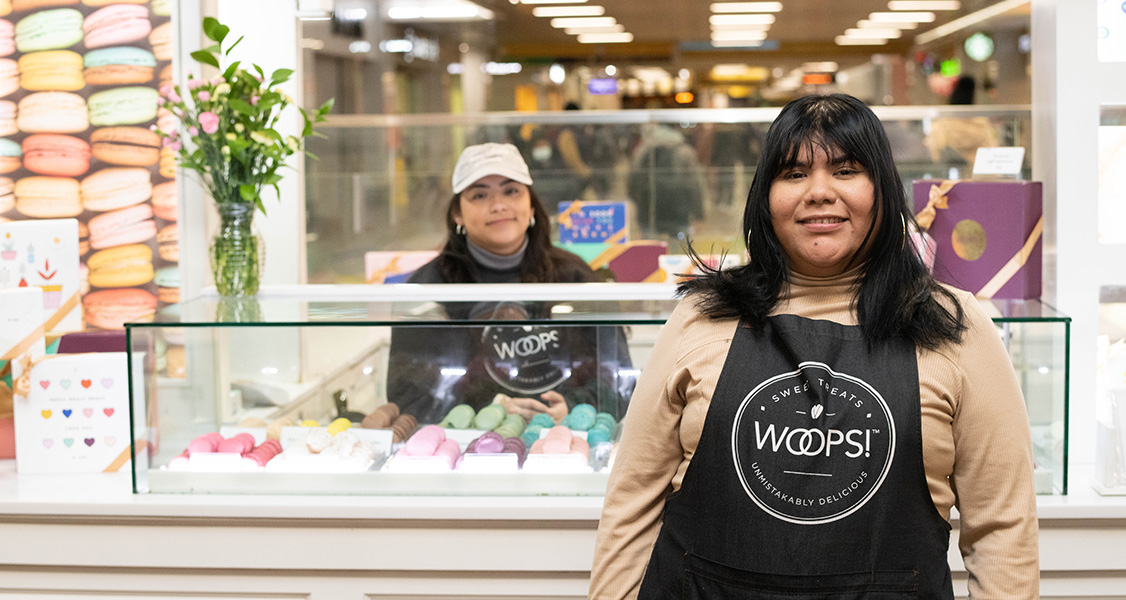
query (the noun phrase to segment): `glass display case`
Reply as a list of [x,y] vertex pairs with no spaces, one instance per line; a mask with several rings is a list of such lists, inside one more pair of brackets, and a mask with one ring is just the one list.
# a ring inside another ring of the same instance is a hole
[[[606,485],[626,408],[659,330],[676,305],[670,285],[643,284],[548,284],[544,285],[381,286],[377,291],[315,294],[318,285],[301,288],[294,294],[242,300],[202,298],[159,311],[152,322],[127,324],[129,350],[144,366],[143,383],[130,389],[134,428],[134,486],[137,493],[448,495],[602,495]],[[987,302],[1009,351],[1026,395],[1035,444],[1039,493],[1066,493],[1067,318],[1036,302]],[[615,289],[642,291],[625,300],[614,299]]]

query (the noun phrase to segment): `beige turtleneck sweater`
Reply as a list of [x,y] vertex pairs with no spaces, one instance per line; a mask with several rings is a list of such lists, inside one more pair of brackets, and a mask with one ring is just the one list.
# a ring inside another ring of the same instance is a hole
[[[959,509],[959,545],[968,572],[970,594],[974,600],[1039,598],[1038,529],[1034,491],[1032,448],[1023,397],[1011,363],[994,324],[970,293],[954,290],[966,313],[967,331],[961,344],[950,344],[935,351],[917,350],[924,466],[931,496],[940,514],[949,521],[952,506]],[[632,397],[607,490],[597,538],[589,597],[598,600],[635,599],[661,525],[660,519],[666,496],[679,488],[699,440],[712,396],[737,325],[737,320],[712,320],[698,311],[691,296],[682,301],[663,328]],[[789,292],[774,312],[856,325],[850,287],[859,273],[855,270],[834,278],[812,278],[794,274]]]

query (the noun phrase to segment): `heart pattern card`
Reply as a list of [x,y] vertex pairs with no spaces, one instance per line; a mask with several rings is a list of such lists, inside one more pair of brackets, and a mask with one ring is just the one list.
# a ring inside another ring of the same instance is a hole
[[[43,358],[32,367],[30,374],[30,392],[26,399],[16,398],[15,417],[17,470],[21,473],[61,473],[115,471],[125,467],[130,459],[129,394],[127,366],[128,354],[121,352],[54,355]],[[135,390],[143,390],[140,380],[143,366],[140,356],[134,356]],[[143,414],[137,421],[143,423]]]
[[43,290],[44,319],[49,319],[58,312],[60,319],[50,330],[56,331],[77,331],[82,329],[81,308],[76,296],[79,291],[80,278],[78,221],[74,219],[50,219],[0,222],[0,289],[37,287]]

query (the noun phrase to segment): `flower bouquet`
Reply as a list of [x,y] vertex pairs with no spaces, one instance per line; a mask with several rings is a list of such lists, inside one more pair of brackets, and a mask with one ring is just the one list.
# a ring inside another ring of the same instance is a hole
[[301,134],[283,136],[276,128],[295,101],[279,88],[294,72],[290,69],[278,69],[268,75],[256,64],[245,65],[237,60],[223,68],[220,63],[242,40],[242,36],[224,50],[229,28],[212,17],[203,20],[203,32],[214,44],[190,54],[199,63],[221,71],[209,80],[189,73],[185,91],[178,85],[161,88],[162,107],[178,117],[183,126],[178,130],[157,129],[166,150],[176,153],[178,165],[196,172],[216,204],[222,222],[210,248],[212,270],[219,293],[224,296],[250,296],[257,292],[263,256],[260,240],[251,228],[254,209],[266,212],[261,195],[264,186],[271,186],[280,194],[281,169],[289,156],[302,151],[302,139],[316,134],[312,124],[323,121],[333,104],[331,98],[312,113],[297,107],[303,121]]

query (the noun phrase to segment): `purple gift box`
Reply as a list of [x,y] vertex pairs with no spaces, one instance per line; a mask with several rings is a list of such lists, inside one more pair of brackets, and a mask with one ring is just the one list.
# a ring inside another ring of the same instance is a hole
[[[933,275],[940,281],[971,292],[982,298],[1027,299],[1040,297],[1042,280],[1042,185],[1037,182],[951,181],[923,180],[913,182],[913,200],[917,219],[938,244]],[[934,208],[933,222],[927,228],[925,215],[929,204]]]

